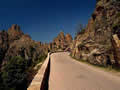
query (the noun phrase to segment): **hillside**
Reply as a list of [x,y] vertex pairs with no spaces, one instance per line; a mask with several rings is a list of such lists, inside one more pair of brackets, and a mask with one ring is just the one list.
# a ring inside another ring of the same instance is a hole
[[44,44],[40,43],[42,42],[37,42],[31,39],[32,38],[28,35],[23,33],[18,25],[14,24],[7,30],[9,31],[2,30],[4,31],[0,31],[0,71],[1,69],[0,78],[0,89],[8,90],[12,89],[13,90],[26,90],[27,86],[30,82],[34,76],[37,71],[33,69],[36,64],[42,62],[45,58],[48,52],[48,45]]
[[96,7],[89,21],[84,33],[77,35],[75,40],[74,41],[72,49],[72,56],[78,59],[80,59],[86,61],[87,61],[92,64],[103,66],[111,65],[116,66],[120,66],[120,50],[119,52],[120,47],[118,46],[116,42],[119,42],[120,35],[120,1],[118,0],[97,0]]

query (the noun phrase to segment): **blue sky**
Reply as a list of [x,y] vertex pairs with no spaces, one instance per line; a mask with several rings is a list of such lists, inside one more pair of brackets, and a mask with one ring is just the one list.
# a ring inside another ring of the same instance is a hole
[[0,26],[0,30],[5,29],[9,29],[7,28],[11,26],[11,24],[18,24],[20,25],[23,32],[29,34],[32,38],[32,39],[37,41],[48,42],[53,40],[53,38],[57,36],[57,35],[60,31],[64,31],[65,33],[69,33],[74,37],[76,27],[79,23],[86,24],[87,24],[90,17],[93,11],[94,11],[96,0],[3,0],[1,1],[0,2],[0,24],[3,24],[1,25]]

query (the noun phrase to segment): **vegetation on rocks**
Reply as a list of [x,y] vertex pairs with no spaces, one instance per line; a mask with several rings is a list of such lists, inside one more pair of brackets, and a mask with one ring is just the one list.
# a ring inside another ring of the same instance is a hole
[[9,31],[1,31],[0,34],[0,68],[1,73],[0,74],[0,89],[7,90],[26,90],[28,85],[29,85],[31,81],[37,72],[38,68],[36,69],[33,68],[39,63],[43,63],[41,62],[45,59],[48,52],[48,46],[44,44],[40,43],[42,42],[37,42],[33,41],[29,35],[25,34],[21,31],[19,26],[17,25],[12,25],[12,27],[7,30]]
[[49,51],[53,52],[58,51],[69,51],[71,52],[71,56],[79,60],[85,61],[90,63],[91,64],[104,67],[108,67],[108,66],[120,69],[120,11],[120,0],[97,0],[95,10],[92,15],[89,21],[87,26],[83,26],[82,24],[78,25],[76,35],[74,41],[69,33],[65,35],[63,32],[60,32],[56,38],[50,43],[49,44],[33,41],[29,35],[23,33],[18,25],[13,25],[7,30],[9,31],[2,30],[4,31],[0,31],[0,90],[26,90],[27,87],[30,83],[37,71],[40,66],[36,69],[33,68],[37,65],[37,64],[42,62],[46,57],[46,56]]
[[28,82],[26,81],[27,75],[25,71],[28,67],[28,65],[27,61],[20,57],[14,57],[10,60],[8,60],[10,61],[6,64],[1,73],[1,75],[3,82],[3,87],[0,87],[1,88],[5,89],[8,90],[6,89],[21,90],[25,90],[25,86],[26,86],[28,85],[24,85]]
[[0,89],[7,90],[26,90],[27,88],[27,87],[33,78],[35,74],[36,74],[38,69],[35,70],[34,68],[35,66],[36,65],[41,62],[47,57],[45,56],[41,56],[41,58],[35,62],[31,63],[29,62],[31,61],[24,60],[22,57],[16,56],[14,57],[10,60],[9,60],[2,70],[0,74],[1,76]]
[[116,47],[117,44],[114,44],[117,42],[113,41],[116,39],[112,36],[116,34],[117,34],[118,38],[120,38],[120,23],[119,16],[120,5],[119,0],[97,0],[95,10],[92,15],[91,19],[89,21],[84,33],[76,35],[76,37],[73,43],[73,45],[71,55],[76,58],[79,59],[87,61],[92,64],[102,66],[106,66],[108,63],[113,66],[119,67],[120,66],[119,59],[119,49],[120,47]]

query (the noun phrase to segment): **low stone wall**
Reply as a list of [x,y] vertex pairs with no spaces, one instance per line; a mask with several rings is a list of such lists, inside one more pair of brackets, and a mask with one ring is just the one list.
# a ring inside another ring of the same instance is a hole
[[49,53],[46,59],[38,72],[32,81],[30,85],[27,89],[28,90],[48,90],[48,83],[50,71],[50,55]]

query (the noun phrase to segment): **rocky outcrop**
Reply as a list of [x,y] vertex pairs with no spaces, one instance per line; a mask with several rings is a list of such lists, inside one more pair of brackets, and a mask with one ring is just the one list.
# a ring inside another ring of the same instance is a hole
[[11,43],[15,40],[17,40],[21,38],[21,37],[24,33],[20,30],[20,26],[16,25],[17,24],[13,24],[8,30],[9,39],[8,37],[9,41],[9,43]]
[[26,60],[29,60],[30,62],[34,62],[34,61],[39,59],[42,55],[47,55],[48,49],[48,45],[42,44],[41,42],[37,42],[31,39],[31,37],[29,35],[25,34],[21,31],[19,26],[14,24],[15,25],[11,25],[13,26],[7,30],[9,31],[1,31],[0,34],[0,60],[3,65],[9,60],[13,57],[16,56],[20,56]]
[[57,37],[53,40],[53,42],[49,44],[49,46],[50,50],[54,51],[59,50],[65,50],[69,47],[72,42],[72,36],[69,34],[64,35],[64,33],[62,32],[60,32]]
[[0,89],[8,90],[12,89],[17,90],[20,88],[22,90],[26,90],[30,83],[33,78],[37,72],[41,65],[42,64],[39,64],[35,69],[35,66],[39,63],[43,63],[42,62],[46,57],[46,56],[48,53],[48,44],[44,44],[40,42],[37,42],[31,39],[31,37],[29,35],[25,34],[21,31],[19,26],[14,24],[12,27],[5,31],[0,31]]
[[100,65],[105,66],[109,64],[109,65],[113,65],[119,60],[114,60],[117,58],[114,58],[114,48],[112,42],[112,36],[115,34],[117,34],[119,38],[119,34],[120,27],[119,29],[120,23],[120,12],[119,14],[120,8],[120,2],[117,0],[98,0],[96,6],[94,13],[92,15],[91,19],[89,21],[84,33],[83,34],[79,34],[74,41],[72,52],[72,56],[78,59],[84,60],[96,65]]
[[67,43],[70,44],[72,41],[72,36],[70,34],[66,34],[65,38]]
[[116,66],[120,67],[120,40],[117,34],[113,35],[112,43],[114,48],[114,57],[116,61]]

